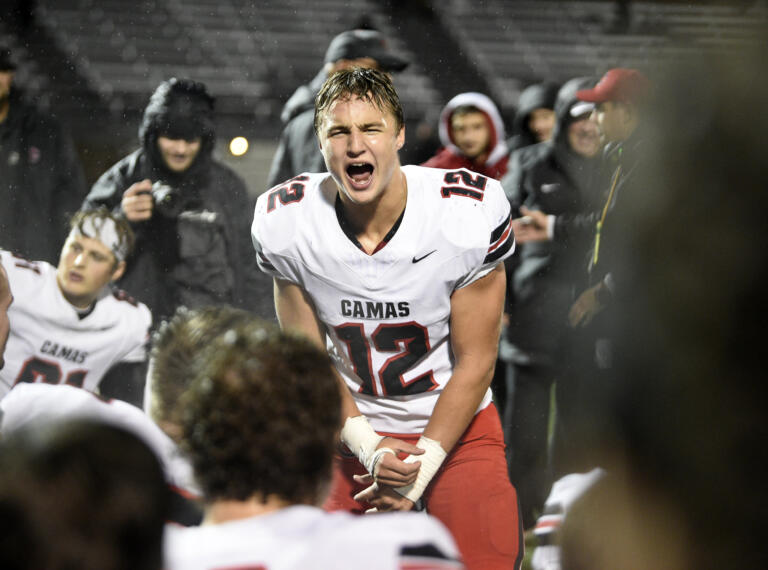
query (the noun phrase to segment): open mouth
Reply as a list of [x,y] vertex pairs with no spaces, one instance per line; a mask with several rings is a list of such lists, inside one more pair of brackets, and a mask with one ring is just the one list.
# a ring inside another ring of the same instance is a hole
[[69,275],[69,280],[72,282],[82,282],[83,280],[83,276],[79,274],[74,272],[70,272]]
[[352,184],[355,189],[364,189],[368,187],[373,177],[374,167],[368,163],[353,163],[348,166],[346,170],[347,175]]

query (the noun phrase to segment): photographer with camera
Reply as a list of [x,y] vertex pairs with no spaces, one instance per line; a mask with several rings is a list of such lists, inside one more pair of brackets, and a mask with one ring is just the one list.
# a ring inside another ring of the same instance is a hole
[[[170,316],[180,304],[190,307],[221,304],[235,305],[269,317],[271,295],[258,295],[260,277],[256,271],[250,241],[250,215],[252,210],[244,182],[235,172],[212,157],[215,137],[213,112],[214,100],[203,84],[192,80],[172,78],[160,84],[151,97],[139,128],[140,148],[123,158],[102,175],[92,188],[84,204],[86,209],[105,205],[124,216],[131,224],[137,237],[135,252],[120,286],[149,306],[157,323]],[[272,291],[267,283],[261,290]]]

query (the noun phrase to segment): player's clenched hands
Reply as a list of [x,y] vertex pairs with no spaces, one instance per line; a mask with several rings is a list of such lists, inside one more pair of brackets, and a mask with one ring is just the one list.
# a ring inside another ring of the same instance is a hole
[[[354,496],[354,500],[369,504],[373,507],[365,512],[370,513],[393,511],[409,511],[414,507],[414,503],[409,499],[403,496],[392,488],[385,485],[380,485],[374,483]],[[354,475],[355,482],[365,484],[371,483],[373,479],[371,475],[368,474],[364,475]]]
[[377,449],[388,448],[395,452],[384,454],[375,466],[373,475],[377,483],[395,487],[399,487],[413,483],[416,479],[421,463],[420,461],[406,462],[398,458],[397,454],[402,453],[413,455],[422,455],[424,451],[416,446],[392,437],[386,437],[378,444]]
[[144,221],[151,218],[153,209],[153,199],[151,193],[152,183],[149,179],[145,179],[130,186],[124,193],[121,203],[121,207],[126,219],[132,222]]

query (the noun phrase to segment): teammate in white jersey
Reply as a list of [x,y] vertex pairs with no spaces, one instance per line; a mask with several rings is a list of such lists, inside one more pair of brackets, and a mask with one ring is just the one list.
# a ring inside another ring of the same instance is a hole
[[220,336],[205,354],[201,372],[183,396],[182,444],[191,460],[205,499],[204,525],[189,529],[167,528],[166,570],[242,568],[278,570],[299,569],[352,569],[383,570],[463,568],[454,540],[439,521],[421,513],[401,513],[362,518],[344,513],[326,513],[317,506],[327,492],[332,470],[332,460],[341,418],[341,397],[328,355],[305,338],[280,331],[276,326],[254,320],[250,325],[237,326]]
[[151,413],[151,418],[143,411],[122,401],[102,398],[92,393],[71,386],[40,383],[19,383],[0,402],[0,436],[5,437],[23,428],[78,418],[95,419],[127,429],[137,435],[151,447],[161,460],[172,492],[171,521],[186,525],[199,524],[202,516],[198,503],[200,492],[187,459],[180,451],[177,444],[180,432],[179,403],[182,394],[193,378],[196,365],[195,358],[218,336],[233,326],[252,321],[252,316],[245,311],[225,306],[190,309],[182,308],[154,334],[146,392],[147,411]]
[[0,397],[20,382],[45,382],[51,384],[68,384],[141,405],[144,379],[144,368],[151,317],[148,307],[135,301],[122,291],[111,289],[108,284],[122,276],[133,239],[129,224],[104,210],[75,214],[71,222],[71,231],[63,247],[58,267],[42,262],[29,261],[0,249],[0,258],[7,274],[14,300],[7,312],[12,326],[4,354],[5,365],[0,372]]
[[[330,174],[303,174],[263,194],[258,200],[252,232],[260,267],[274,277],[276,310],[282,327],[303,333],[318,345],[326,347],[344,384],[342,441],[354,455],[341,458],[327,508],[361,511],[371,506],[380,511],[412,509],[423,497],[427,510],[445,523],[455,536],[469,568],[519,568],[523,549],[516,494],[507,477],[502,432],[489,389],[495,363],[505,289],[505,274],[501,263],[514,249],[509,205],[498,182],[465,170],[451,171],[399,165],[398,151],[404,143],[403,110],[388,75],[359,68],[336,73],[327,80],[316,99],[315,129]],[[395,453],[411,454],[403,462]]]
[[172,440],[141,409],[120,400],[104,399],[88,391],[71,386],[40,383],[22,383],[15,386],[0,402],[0,435],[4,439],[19,431],[49,425],[61,425],[74,420],[93,420],[124,429],[139,437],[155,453],[162,464],[170,491],[171,505],[168,515],[170,521],[186,525],[199,524],[202,515],[195,499],[199,494],[189,463]]

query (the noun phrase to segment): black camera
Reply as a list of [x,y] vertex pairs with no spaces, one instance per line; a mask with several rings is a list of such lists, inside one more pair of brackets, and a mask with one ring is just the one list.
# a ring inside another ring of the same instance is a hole
[[161,181],[156,181],[152,186],[151,192],[154,202],[155,210],[160,214],[169,218],[176,218],[181,213],[183,204],[182,203],[181,194],[180,190]]

